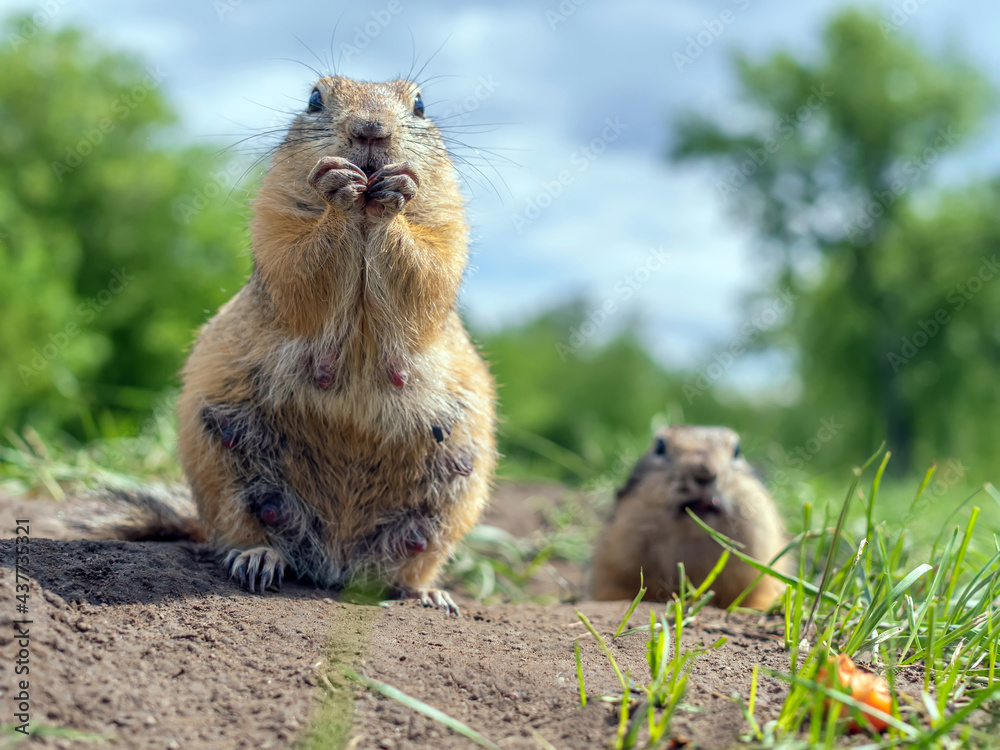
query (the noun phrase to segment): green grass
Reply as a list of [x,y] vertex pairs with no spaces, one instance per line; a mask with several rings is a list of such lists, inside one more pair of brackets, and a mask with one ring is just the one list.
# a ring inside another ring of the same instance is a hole
[[[757,665],[747,679],[748,702],[736,697],[748,726],[740,741],[759,748],[844,746],[850,719],[868,725],[848,689],[820,681],[817,674],[835,654],[864,655],[887,680],[892,696],[892,715],[879,716],[890,725],[882,735],[872,732],[864,742],[867,748],[1000,747],[1000,673],[996,670],[1000,638],[1000,543],[996,525],[984,525],[978,500],[996,508],[1000,494],[989,484],[938,516],[937,530],[930,541],[922,533],[934,523],[914,523],[927,490],[935,480],[933,467],[923,478],[904,513],[879,521],[880,492],[889,457],[878,454],[856,471],[843,501],[825,508],[819,525],[811,503],[802,506],[800,529],[786,549],[798,554],[798,575],[778,574],[769,564],[748,558],[734,541],[702,525],[720,544],[721,559],[712,575],[697,587],[689,583],[648,626],[622,632],[640,594],[613,637],[646,630],[651,681],[638,687],[619,668],[603,636],[580,614],[620,681],[622,693],[602,697],[619,705],[615,748],[663,747],[669,735],[669,724],[682,698],[686,677],[701,651],[682,651],[679,635],[711,597],[711,581],[731,554],[786,582],[786,594],[772,609],[783,616],[790,669],[781,673]],[[790,688],[777,716],[763,721],[754,715],[758,678],[761,673],[785,681]],[[899,690],[896,683],[903,669],[922,673],[922,683]],[[581,704],[587,699],[577,656]],[[866,474],[872,473],[870,485],[861,486]]]
[[[33,723],[30,728],[30,736],[34,737],[73,741],[81,743],[106,743],[117,739],[114,735],[82,731],[44,725],[38,725]],[[0,750],[7,750],[7,748],[21,747],[23,743],[30,737],[14,730],[17,725],[0,725]]]
[[[684,605],[678,598],[659,617],[651,610],[649,627],[625,630],[637,606],[647,591],[642,585],[612,638],[648,629],[649,637],[646,650],[651,679],[644,685],[637,685],[628,672],[623,674],[607,642],[582,612],[577,611],[577,615],[611,666],[621,686],[621,694],[601,697],[618,705],[618,719],[614,745],[615,750],[625,750],[638,747],[641,737],[646,747],[656,747],[669,739],[672,720],[685,694],[687,681],[698,656],[723,644],[727,638],[721,638],[707,648],[691,650],[681,648],[681,638],[685,625]],[[586,704],[586,691],[577,643],[575,646],[581,706]]]
[[[631,618],[647,591],[640,571],[640,589],[628,607],[618,627],[612,636],[612,640],[639,632],[649,632],[646,648],[647,661],[651,678],[647,684],[637,685],[629,673],[622,673],[607,642],[582,612],[576,611],[578,616],[611,666],[622,689],[621,694],[602,696],[602,700],[613,702],[618,705],[618,719],[614,745],[615,750],[629,750],[641,746],[651,748],[659,747],[669,739],[672,721],[685,695],[688,678],[699,656],[724,644],[727,638],[720,638],[707,648],[691,649],[682,648],[681,640],[685,627],[694,621],[696,615],[712,598],[710,587],[728,559],[728,551],[723,550],[719,562],[699,586],[690,586],[684,574],[684,567],[680,566],[681,591],[659,616],[651,609],[649,625],[626,630]],[[574,642],[574,647],[581,705],[585,705],[587,700],[578,643]]]
[[67,437],[58,441],[46,440],[29,428],[19,433],[6,429],[0,441],[0,489],[11,494],[33,494],[61,500],[69,494],[103,485],[116,485],[140,482],[181,482],[182,474],[175,457],[176,425],[172,412],[166,411],[143,423],[137,432],[120,434],[110,429],[106,436],[81,445]]
[[[445,583],[448,588],[459,590],[484,603],[532,601],[544,604],[578,600],[583,594],[579,587],[563,578],[555,564],[560,562],[583,568],[589,561],[602,518],[597,499],[568,490],[555,502],[538,497],[536,506],[542,517],[541,528],[534,531],[529,537],[519,538],[496,526],[482,524],[474,528],[460,544],[445,571]],[[545,584],[546,593],[540,593],[541,584]],[[535,498],[528,497],[525,502],[530,505]]]
[[296,744],[297,750],[325,750],[342,748],[348,744],[354,720],[354,688],[351,679],[381,612],[378,606],[360,606],[352,610],[341,610],[333,619],[322,666],[317,671],[320,682],[319,691],[319,700],[310,717],[309,724]]
[[[799,550],[799,576],[790,581],[781,607],[786,623],[786,644],[789,650],[789,672],[775,675],[791,686],[777,718],[751,730],[763,747],[774,747],[798,738],[815,747],[833,747],[845,733],[845,722],[831,719],[837,712],[825,709],[831,690],[816,684],[817,672],[837,653],[868,654],[876,668],[885,673],[894,697],[893,724],[882,737],[873,737],[871,747],[921,747],[996,746],[997,740],[980,727],[1000,716],[1000,675],[995,671],[1000,635],[1000,546],[995,525],[985,529],[976,499],[996,507],[1000,494],[989,484],[938,518],[938,529],[930,545],[920,538],[925,526],[914,521],[935,475],[933,467],[922,480],[906,511],[894,521],[877,521],[881,486],[889,455],[882,457],[868,487],[862,488],[862,477],[878,458],[878,453],[856,474],[833,522],[828,516],[820,527],[812,529],[813,509],[807,504],[802,511],[802,531],[792,542]],[[896,676],[907,667],[918,667],[924,676],[916,696],[895,690]],[[851,707],[851,698],[833,690],[833,700]],[[735,550],[733,543],[712,532],[724,546]]]

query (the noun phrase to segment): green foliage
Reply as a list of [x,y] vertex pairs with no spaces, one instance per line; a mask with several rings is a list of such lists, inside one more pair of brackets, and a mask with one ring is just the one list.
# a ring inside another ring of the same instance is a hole
[[160,88],[170,77],[131,57],[104,51],[77,30],[41,31],[29,40],[14,33],[24,20],[14,18],[0,36],[0,121],[0,304],[5,333],[0,339],[0,424],[17,429],[30,423],[44,433],[63,428],[90,438],[96,433],[134,432],[134,423],[150,412],[159,393],[173,383],[195,329],[242,283],[248,271],[242,203],[238,195],[226,200],[239,169],[202,148],[169,146],[174,116]]
[[587,307],[580,301],[550,311],[522,326],[479,337],[485,355],[500,386],[500,446],[507,473],[557,477],[569,481],[621,481],[639,455],[646,450],[652,429],[660,423],[688,421],[710,423],[749,424],[755,412],[735,399],[723,403],[712,393],[690,400],[684,393],[693,380],[684,373],[670,372],[650,356],[647,347],[631,327],[614,333],[605,341],[569,350],[570,331],[581,328]]
[[[851,10],[836,17],[827,27],[819,59],[796,59],[782,52],[757,63],[740,57],[735,65],[747,113],[740,128],[692,115],[680,122],[674,154],[676,159],[709,158],[721,161],[718,195],[757,228],[765,256],[775,269],[772,292],[787,289],[797,296],[793,312],[764,338],[762,345],[784,347],[795,363],[802,397],[780,428],[790,445],[804,440],[819,417],[832,414],[847,424],[840,444],[852,451],[888,440],[899,470],[956,454],[983,467],[990,465],[1000,433],[1000,403],[994,383],[1000,348],[1000,269],[994,257],[1000,232],[1000,193],[989,183],[947,192],[929,187],[938,165],[975,133],[994,97],[979,73],[952,55],[932,56],[901,34],[884,34],[877,16]],[[822,455],[825,465],[847,464],[851,457],[833,448]]]
[[[653,361],[633,334],[627,333],[601,346],[590,347],[576,354],[562,352],[572,329],[583,321],[584,305],[580,303],[554,310],[520,328],[508,329],[483,338],[483,351],[500,386],[500,401],[502,413],[501,450],[511,462],[521,463],[529,472],[544,474],[561,467],[562,477],[585,479],[609,466],[619,451],[636,449],[635,439],[647,440],[651,417],[666,406],[671,384],[669,376]],[[539,455],[544,448],[531,440],[534,435],[575,455]]]

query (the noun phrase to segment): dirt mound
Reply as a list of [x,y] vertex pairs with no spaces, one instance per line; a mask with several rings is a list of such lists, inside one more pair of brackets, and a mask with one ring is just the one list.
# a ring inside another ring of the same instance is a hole
[[[378,607],[335,602],[327,592],[287,583],[280,594],[252,596],[225,580],[205,546],[181,543],[141,543],[42,539],[40,533],[60,537],[55,504],[0,499],[5,518],[34,518],[29,560],[30,712],[33,744],[46,747],[92,747],[92,743],[52,733],[52,728],[69,728],[116,738],[115,745],[132,748],[283,748],[303,739],[323,695],[324,678],[345,664],[437,707],[505,747],[539,747],[533,730],[557,747],[603,747],[614,732],[614,708],[596,698],[619,689],[615,676],[589,636],[580,640],[590,703],[579,707],[572,641],[585,633],[571,605],[500,605],[482,608],[466,599],[460,619],[407,602]],[[778,638],[758,619],[712,613],[685,633],[685,643],[710,643],[727,633],[730,642],[698,660],[684,710],[675,721],[675,731],[707,747],[727,747],[746,726],[730,693],[746,695],[753,662],[787,670],[787,657]],[[336,711],[344,721],[341,730],[354,748],[466,748],[470,742],[398,703],[334,678]],[[14,539],[0,539],[0,688],[8,718],[17,686],[12,671],[20,647],[11,623],[25,615],[17,613]],[[618,660],[640,682],[648,677],[642,633],[616,639],[613,645]],[[578,605],[604,633],[616,628],[625,608],[621,603],[584,603]],[[766,680],[758,696],[758,720],[765,720],[775,712],[783,690]],[[648,609],[640,607],[633,622],[648,622]],[[346,722],[354,695],[354,721]]]
[[[334,603],[321,593],[290,586],[280,597],[252,598],[225,582],[204,550],[177,544],[31,540],[30,549],[29,627],[31,728],[37,735],[52,727],[68,727],[120,738],[121,746],[139,748],[287,747],[307,723],[313,703],[311,666],[322,658],[332,619],[352,616],[350,607]],[[13,540],[0,540],[0,658],[6,667],[14,663],[19,647],[11,620],[24,617],[16,612]],[[0,693],[12,696],[14,675],[8,667],[0,673]],[[42,744],[67,748],[79,744],[52,736]]]

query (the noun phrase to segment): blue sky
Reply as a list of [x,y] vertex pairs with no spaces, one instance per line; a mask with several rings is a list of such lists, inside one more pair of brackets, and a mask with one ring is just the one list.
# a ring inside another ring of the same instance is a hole
[[[519,322],[574,296],[585,295],[596,309],[613,300],[613,313],[595,335],[604,336],[629,317],[639,318],[651,347],[670,365],[694,365],[735,339],[746,317],[741,299],[763,282],[752,235],[728,214],[715,189],[717,175],[706,165],[677,167],[665,161],[671,120],[687,108],[738,118],[729,58],[736,49],[762,55],[778,46],[811,55],[824,21],[845,4],[834,0],[714,0],[709,2],[565,0],[464,3],[387,0],[365,3],[181,0],[169,3],[63,0],[29,3],[0,0],[0,11],[37,11],[45,24],[81,24],[112,45],[137,52],[166,73],[163,87],[181,114],[184,134],[224,148],[246,133],[287,123],[287,111],[303,107],[315,75],[307,66],[325,69],[332,55],[342,74],[371,79],[390,79],[433,56],[422,77],[440,76],[425,91],[428,116],[451,116],[467,133],[454,136],[495,155],[459,149],[480,170],[465,168],[474,240],[472,267],[463,290],[462,305],[477,325],[493,327]],[[867,3],[888,17],[906,18],[901,30],[937,49],[956,46],[995,81],[1000,79],[1000,45],[995,44],[1000,8],[987,2],[946,3],[941,0]],[[943,179],[966,179],[1000,169],[1000,142],[992,133],[943,166]],[[686,52],[701,33],[698,58],[680,67],[673,55]],[[754,378],[754,363],[735,369],[733,377]]]

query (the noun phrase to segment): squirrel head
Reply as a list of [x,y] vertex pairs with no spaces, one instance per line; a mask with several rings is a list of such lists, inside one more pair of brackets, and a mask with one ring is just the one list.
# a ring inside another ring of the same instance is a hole
[[454,171],[444,140],[439,130],[425,113],[421,91],[415,82],[400,79],[381,83],[364,82],[338,76],[324,76],[317,81],[273,159],[271,171],[277,171],[283,183],[292,187],[296,195],[320,206],[305,180],[318,159],[325,156],[337,156],[348,159],[370,176],[386,165],[408,161],[419,176],[421,187],[414,204],[453,199],[458,195]]
[[730,515],[748,515],[767,494],[740,451],[739,435],[729,428],[683,425],[674,425],[658,430],[647,453],[640,459],[625,485],[617,493],[619,502],[633,498],[662,506],[665,512],[674,514],[680,522],[694,523],[687,516],[688,508],[710,526]]

